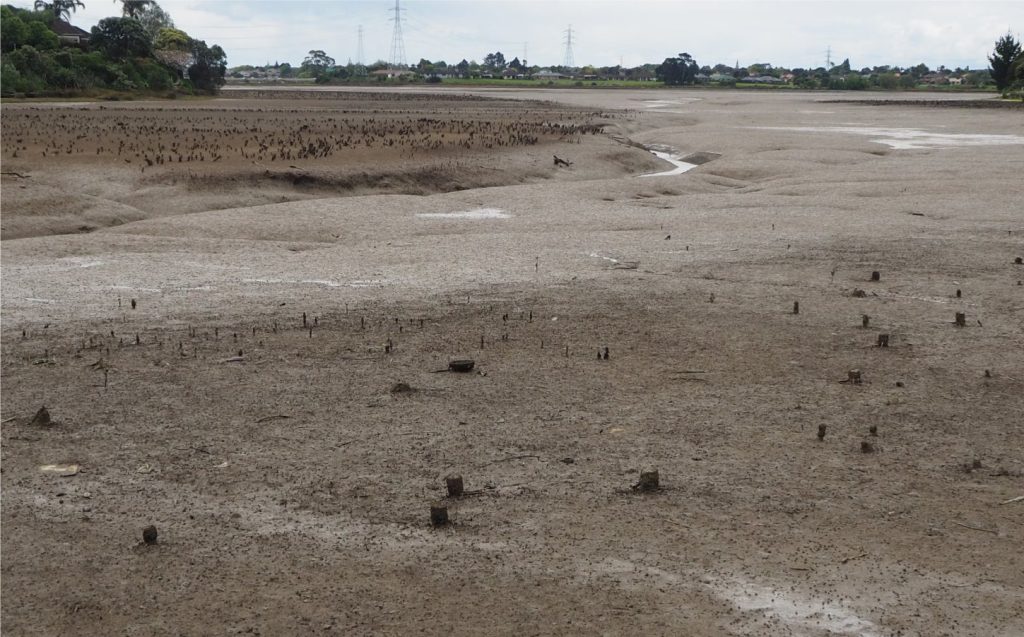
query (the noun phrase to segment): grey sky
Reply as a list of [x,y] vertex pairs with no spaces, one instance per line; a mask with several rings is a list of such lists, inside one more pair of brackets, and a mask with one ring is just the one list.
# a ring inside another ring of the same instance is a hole
[[[885,64],[983,68],[995,40],[1009,30],[1017,35],[1024,27],[1024,1],[922,2],[852,0],[777,2],[738,1],[698,2],[643,0],[632,1],[518,0],[406,0],[402,2],[406,60],[412,64],[423,58],[455,63],[463,58],[480,61],[489,52],[500,51],[509,59],[526,56],[530,64],[559,65],[564,57],[565,30],[572,24],[575,64],[634,66],[646,62],[657,62],[682,51],[691,53],[701,65],[767,62],[786,67],[822,67],[828,46],[836,63],[848,57],[855,68]],[[364,27],[365,63],[389,57],[393,23],[389,21],[395,0],[356,1],[311,0],[161,0],[161,4],[183,30],[209,44],[218,43],[227,51],[230,65],[301,61],[310,49],[321,49],[341,63],[356,61],[358,26]],[[73,15],[73,23],[88,29],[103,17],[118,14],[118,6],[108,0],[83,0],[87,6]],[[33,0],[12,0],[14,6],[30,6]]]

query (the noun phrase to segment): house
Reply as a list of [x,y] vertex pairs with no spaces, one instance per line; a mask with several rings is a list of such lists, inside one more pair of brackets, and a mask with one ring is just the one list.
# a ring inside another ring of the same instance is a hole
[[921,78],[921,82],[925,84],[936,85],[941,85],[948,84],[949,82],[948,78],[940,73],[933,72],[925,75]]
[[414,75],[412,71],[390,68],[373,71],[370,75],[375,77],[382,78],[392,79],[400,77]]
[[950,77],[947,82],[951,85],[962,85],[964,81],[965,80],[961,77]]
[[57,34],[59,42],[63,45],[80,46],[84,46],[88,45],[90,38],[90,33],[80,28],[76,27],[65,21],[57,19],[53,21],[50,26],[51,30]]

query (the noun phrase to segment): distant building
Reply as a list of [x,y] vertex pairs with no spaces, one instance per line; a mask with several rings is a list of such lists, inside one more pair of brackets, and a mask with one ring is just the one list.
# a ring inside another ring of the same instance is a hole
[[539,80],[547,80],[566,79],[570,77],[557,72],[552,71],[549,69],[542,69],[533,75],[533,78]]
[[921,82],[925,84],[936,85],[944,85],[950,83],[948,78],[942,74],[933,72],[925,75],[921,78]]
[[57,19],[53,21],[50,26],[51,30],[57,34],[59,42],[64,45],[79,46],[87,46],[91,37],[90,33],[65,21]]
[[406,76],[414,75],[415,74],[411,71],[400,69],[388,68],[375,71],[373,71],[370,75],[377,77],[382,77],[390,79]]
[[773,76],[765,75],[758,76],[752,75],[744,78],[740,81],[749,83],[772,84],[779,84],[784,83],[784,81]]

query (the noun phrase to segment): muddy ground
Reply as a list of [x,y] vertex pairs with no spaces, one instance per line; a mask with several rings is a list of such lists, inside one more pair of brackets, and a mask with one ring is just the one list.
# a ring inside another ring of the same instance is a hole
[[[3,104],[2,378],[2,616],[5,635],[220,635],[225,634],[1020,635],[1024,625],[1024,301],[1023,116],[1019,111],[823,103],[820,94],[693,91],[437,92],[234,94],[205,103]],[[708,161],[679,176],[639,177],[671,167],[637,146],[647,144]],[[372,120],[377,146],[341,146],[342,129]],[[659,471],[661,489],[647,494],[632,487],[648,469]],[[203,134],[191,164],[166,150]],[[294,158],[314,138],[334,147],[329,155]],[[462,475],[468,494],[446,499],[445,477]],[[451,524],[431,527],[431,504],[447,505]],[[464,357],[476,362],[468,375],[437,371]],[[30,422],[44,404],[54,423]],[[159,531],[155,545],[142,542],[148,524]],[[500,145],[514,133],[537,141]]]

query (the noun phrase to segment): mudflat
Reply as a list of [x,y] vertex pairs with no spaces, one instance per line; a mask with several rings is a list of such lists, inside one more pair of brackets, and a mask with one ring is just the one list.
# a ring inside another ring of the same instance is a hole
[[[1024,632],[1024,316],[1024,115],[1020,110],[835,102],[835,94],[797,92],[435,89],[382,91],[229,91],[209,101],[2,104],[2,589],[4,630],[12,634],[316,634],[1015,635]],[[645,177],[673,169],[646,147],[696,167],[677,174]],[[462,476],[465,493],[449,498],[445,478]],[[658,489],[642,488],[640,473],[658,471]],[[451,360],[474,360],[469,373],[447,371]],[[448,524],[431,524],[437,507],[447,508]]]

